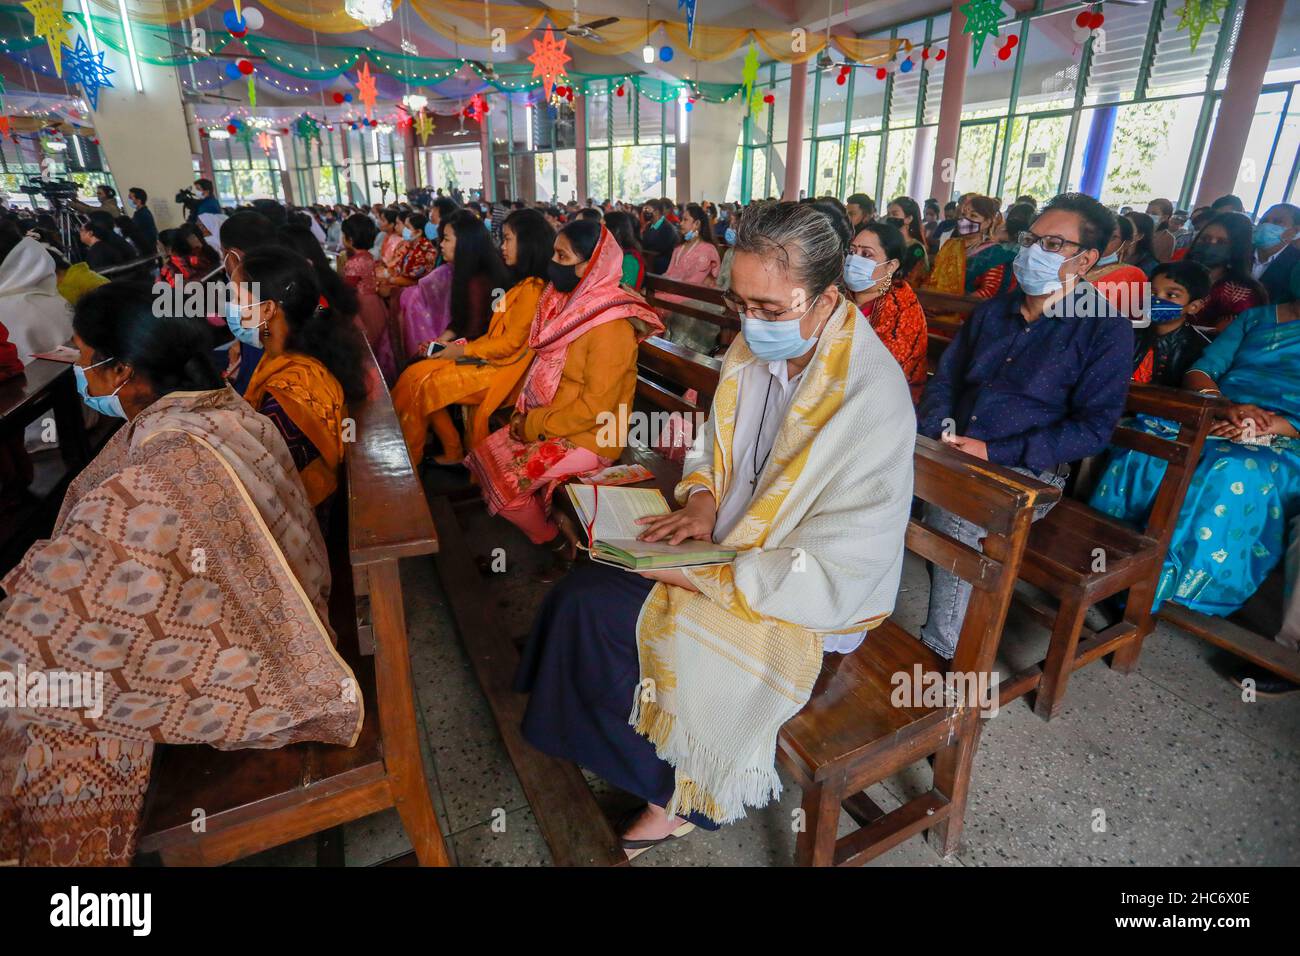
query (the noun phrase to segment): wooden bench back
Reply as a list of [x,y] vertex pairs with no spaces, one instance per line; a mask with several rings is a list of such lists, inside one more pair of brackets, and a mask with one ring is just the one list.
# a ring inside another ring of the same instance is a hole
[[[722,363],[720,359],[707,356],[688,348],[658,337],[652,337],[642,342],[639,348],[638,363],[637,397],[665,411],[687,413],[702,412],[707,414],[716,388]],[[696,403],[689,402],[681,395],[665,386],[662,382],[680,387],[682,391],[693,389],[699,394]]]
[[910,520],[905,547],[919,557],[945,568],[972,585],[972,592],[959,637],[953,670],[979,674],[991,669],[1026,544],[1035,508],[1059,499],[1059,489],[1005,468],[972,458],[924,436],[918,436],[914,458],[914,495],[922,501],[950,512],[988,529],[980,552],[914,519]]
[[[727,307],[723,297],[723,290],[715,287],[708,287],[676,281],[657,274],[648,274],[645,279],[643,293],[648,304],[705,321],[728,330],[739,331],[741,327],[739,317]],[[664,294],[683,297],[686,301],[662,299]],[[703,308],[704,305],[714,306],[713,310]]]

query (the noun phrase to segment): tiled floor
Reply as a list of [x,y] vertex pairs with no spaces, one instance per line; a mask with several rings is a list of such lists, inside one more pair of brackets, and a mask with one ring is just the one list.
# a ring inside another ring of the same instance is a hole
[[[1208,665],[1213,649],[1163,624],[1146,642],[1139,671],[1128,678],[1096,663],[1073,676],[1063,714],[1044,724],[1021,699],[994,717],[982,734],[966,821],[964,850],[946,865],[1053,864],[1300,864],[1300,697],[1243,704],[1239,692]],[[416,560],[402,567],[413,665],[429,780],[450,851],[458,865],[548,865],[549,856],[455,633],[432,560]],[[642,856],[637,865],[785,865],[791,860],[794,842],[791,820],[800,792],[790,784],[779,802],[713,834],[701,832]],[[481,554],[503,546],[508,569],[495,587],[504,597],[494,618],[509,635],[524,634],[543,588],[528,577],[539,556],[513,529],[480,513],[462,513],[469,543]],[[401,854],[409,848],[395,813],[390,811],[344,828],[347,864],[367,865]],[[916,626],[924,616],[927,584],[923,567],[916,561],[907,567],[896,613],[906,627]],[[885,810],[929,784],[924,763],[870,791]],[[922,839],[914,838],[879,859],[874,865],[945,865]],[[1003,650],[1009,661],[1030,660],[1046,639],[1041,631],[1012,624]],[[315,842],[307,840],[256,857],[250,863],[311,865]],[[627,799],[592,781],[603,804],[619,806]]]

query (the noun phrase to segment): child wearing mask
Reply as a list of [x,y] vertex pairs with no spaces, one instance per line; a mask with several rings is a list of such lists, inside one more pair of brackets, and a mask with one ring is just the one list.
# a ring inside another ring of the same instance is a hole
[[1151,279],[1150,325],[1135,334],[1134,381],[1179,388],[1187,371],[1199,357],[1206,344],[1205,339],[1186,322],[1203,308],[1211,288],[1210,273],[1202,266],[1194,262],[1176,261],[1161,264],[1153,272]]

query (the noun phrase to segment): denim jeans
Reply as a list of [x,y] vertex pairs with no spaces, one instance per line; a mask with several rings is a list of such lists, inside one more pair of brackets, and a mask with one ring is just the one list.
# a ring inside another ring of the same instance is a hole
[[[931,581],[927,622],[921,630],[921,641],[941,657],[950,661],[954,655],[963,620],[972,589],[970,584],[946,569],[931,565],[929,570]],[[924,524],[977,550],[981,550],[981,543],[986,533],[985,529],[955,514],[927,503],[924,507]],[[1060,488],[1064,486],[1067,476],[1049,472],[1039,473],[1027,468],[1014,468],[1013,470]],[[1039,506],[1035,511],[1034,520],[1042,518],[1052,508],[1052,503]]]

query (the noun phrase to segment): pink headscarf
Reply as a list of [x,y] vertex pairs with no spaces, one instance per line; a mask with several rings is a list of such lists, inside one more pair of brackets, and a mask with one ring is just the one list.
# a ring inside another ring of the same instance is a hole
[[640,296],[621,287],[623,252],[610,232],[602,224],[599,238],[585,274],[571,293],[562,293],[548,282],[540,297],[536,314],[530,331],[529,346],[537,353],[515,407],[521,411],[549,404],[557,391],[569,343],[599,325],[619,319],[630,321],[636,330],[638,341],[663,332],[663,322]]

